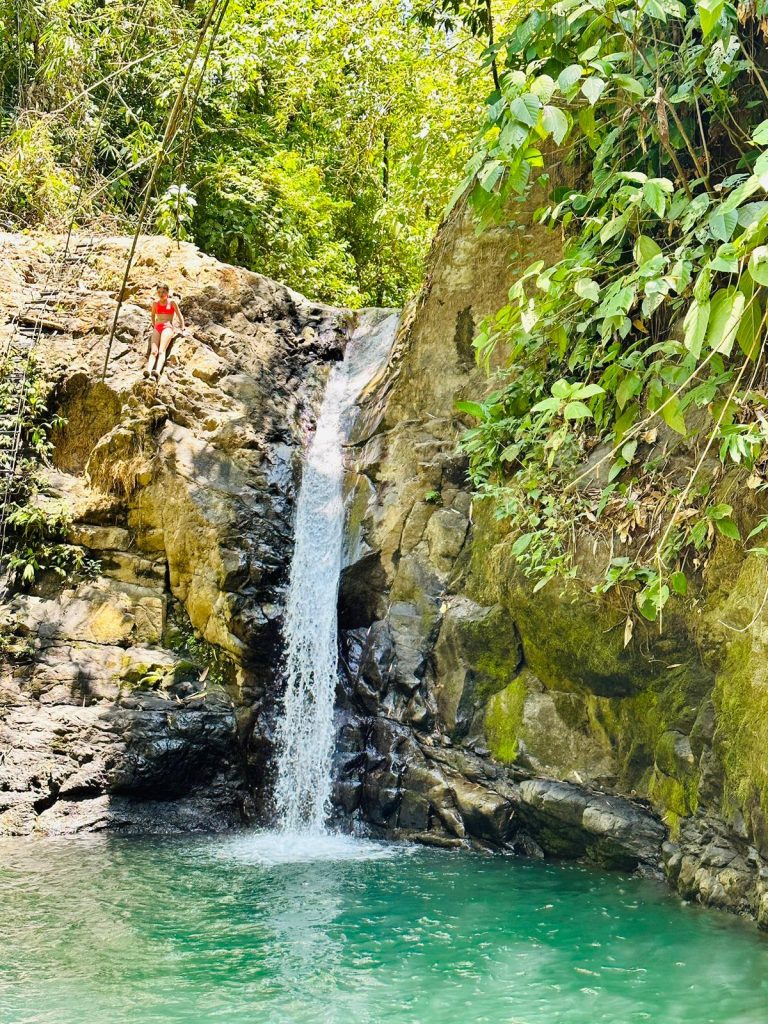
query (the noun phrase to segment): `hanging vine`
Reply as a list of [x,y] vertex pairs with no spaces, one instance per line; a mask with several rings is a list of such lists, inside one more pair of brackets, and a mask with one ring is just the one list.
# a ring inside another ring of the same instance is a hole
[[[480,402],[458,402],[458,410],[477,421],[463,441],[478,493],[493,500],[498,516],[513,518],[520,531],[512,550],[539,588],[558,575],[576,573],[573,538],[579,528],[609,532],[626,550],[611,560],[597,591],[628,583],[635,591],[636,608],[646,619],[658,619],[672,592],[686,594],[690,572],[699,569],[715,536],[741,540],[738,518],[720,483],[724,472],[703,472],[712,453],[723,467],[742,466],[747,487],[762,491],[768,475],[768,422],[763,339],[768,312],[768,90],[766,86],[765,3],[728,4],[721,0],[564,0],[545,10],[536,10],[500,42],[505,66],[487,109],[487,119],[455,201],[466,193],[482,224],[498,219],[520,197],[539,187],[547,197],[534,220],[563,236],[561,259],[519,267],[506,305],[484,325],[474,343],[478,360],[493,372],[495,390]],[[669,480],[660,435],[685,438],[697,463],[686,484]],[[749,542],[768,527],[767,517],[747,531]]]

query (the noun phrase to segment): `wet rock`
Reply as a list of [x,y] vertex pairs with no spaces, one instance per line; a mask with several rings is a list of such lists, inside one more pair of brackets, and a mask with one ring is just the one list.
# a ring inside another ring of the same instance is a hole
[[532,779],[520,783],[520,817],[533,829],[536,839],[546,851],[565,856],[586,856],[608,866],[634,869],[642,864],[654,868],[660,867],[666,830],[656,817],[625,799],[599,794],[575,785],[540,779]]
[[[62,308],[61,329],[41,350],[44,372],[53,385],[50,407],[67,420],[55,433],[54,467],[48,474],[46,499],[63,505],[73,518],[68,539],[88,554],[94,579],[46,580],[1,609],[8,656],[0,660],[0,792],[5,790],[0,831],[120,829],[132,832],[234,826],[265,785],[279,653],[279,624],[293,540],[292,518],[296,470],[330,362],[341,356],[346,338],[346,312],[315,304],[271,281],[205,257],[192,246],[157,238],[141,239],[105,380],[103,326],[114,316],[114,283],[123,267],[130,239],[98,239]],[[142,379],[148,317],[158,266],[181,299],[190,330],[175,342],[168,369],[158,385]],[[39,239],[3,235],[3,265],[27,267],[18,287],[43,286],[49,267]],[[0,329],[26,297],[0,298]],[[171,606],[181,609],[182,628],[167,619]]]

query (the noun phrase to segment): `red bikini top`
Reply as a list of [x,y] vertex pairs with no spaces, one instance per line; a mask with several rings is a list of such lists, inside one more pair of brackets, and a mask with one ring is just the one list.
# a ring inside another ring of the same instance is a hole
[[156,315],[173,315],[174,311],[172,300],[167,300],[164,305],[156,301],[155,312]]

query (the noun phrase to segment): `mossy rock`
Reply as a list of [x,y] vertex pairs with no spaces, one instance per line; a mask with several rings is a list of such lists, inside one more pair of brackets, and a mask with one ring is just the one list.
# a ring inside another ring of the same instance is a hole
[[434,658],[437,681],[435,695],[442,720],[447,727],[459,735],[465,735],[474,716],[492,696],[508,686],[520,669],[522,657],[519,635],[508,613],[499,605],[488,608],[465,598],[453,599],[446,612],[434,651]]

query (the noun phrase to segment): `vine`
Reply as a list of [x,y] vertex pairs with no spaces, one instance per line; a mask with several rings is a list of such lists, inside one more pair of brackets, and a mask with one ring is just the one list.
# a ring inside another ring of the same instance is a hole
[[[598,592],[630,584],[640,614],[657,620],[672,593],[686,594],[689,571],[699,569],[715,536],[741,540],[737,517],[720,484],[726,467],[739,468],[754,491],[768,487],[768,399],[763,344],[768,307],[768,88],[764,80],[766,4],[700,0],[565,0],[531,14],[495,45],[504,58],[499,89],[490,97],[486,120],[454,201],[466,193],[482,225],[496,220],[536,187],[547,197],[533,219],[563,237],[560,259],[518,267],[506,306],[482,325],[474,344],[478,360],[494,377],[494,391],[480,402],[457,402],[457,409],[477,421],[462,440],[478,493],[493,500],[499,517],[513,517],[520,531],[512,550],[538,589],[555,576],[575,574],[574,539],[578,528],[604,529],[626,546],[627,553],[612,558]],[[677,437],[693,448],[697,465],[684,486],[669,477],[661,440]],[[747,542],[768,527],[764,518],[750,531]],[[721,464],[712,472],[710,454]]]
[[42,467],[49,464],[53,452],[52,431],[64,423],[61,417],[50,415],[47,406],[49,386],[38,364],[32,357],[23,383],[24,395],[21,402],[8,366],[0,365],[0,424],[11,429],[21,414],[20,443],[14,472],[8,474],[13,464],[12,435],[5,432],[0,447],[0,510],[5,521],[6,566],[11,582],[16,587],[30,587],[42,572],[51,571],[62,577],[90,577],[98,571],[98,563],[88,558],[81,547],[65,542],[71,522],[63,504],[44,499]]

